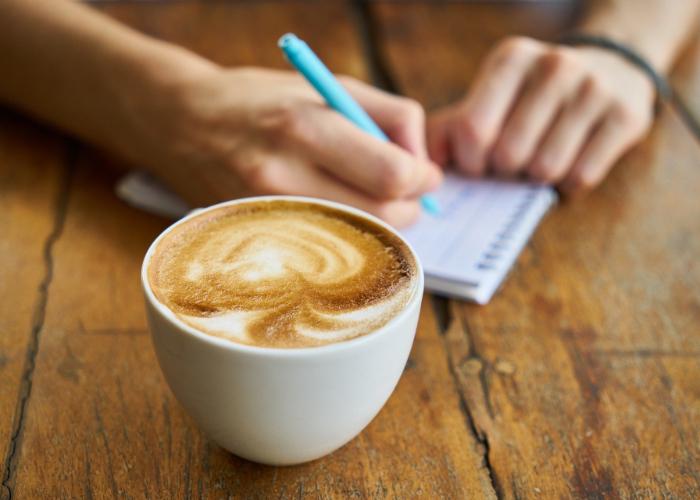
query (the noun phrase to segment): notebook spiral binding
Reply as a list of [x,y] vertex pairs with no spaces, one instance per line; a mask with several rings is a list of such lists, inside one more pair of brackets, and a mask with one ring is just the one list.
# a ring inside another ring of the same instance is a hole
[[477,265],[477,269],[486,271],[495,269],[497,263],[504,253],[510,249],[509,244],[520,224],[523,216],[529,209],[536,197],[537,191],[537,187],[530,187],[522,202],[517,205],[514,212],[508,219],[502,230],[498,233],[495,241],[490,244],[489,248],[481,257]]

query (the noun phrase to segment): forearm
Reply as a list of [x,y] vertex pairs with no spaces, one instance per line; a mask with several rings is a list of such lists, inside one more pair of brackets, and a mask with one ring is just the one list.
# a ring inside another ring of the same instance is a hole
[[665,73],[669,70],[681,49],[691,35],[697,32],[698,20],[700,13],[700,0],[646,0],[642,3],[638,0],[596,0],[591,2],[579,27],[582,31],[608,36],[633,48],[645,57],[656,69]]
[[144,125],[139,123],[142,103],[157,105],[158,94],[200,71],[210,70],[213,65],[184,49],[149,38],[119,24],[87,7],[72,1],[4,0],[0,5],[0,17],[3,26],[0,30],[0,75],[0,100],[92,142],[127,156],[129,148]]

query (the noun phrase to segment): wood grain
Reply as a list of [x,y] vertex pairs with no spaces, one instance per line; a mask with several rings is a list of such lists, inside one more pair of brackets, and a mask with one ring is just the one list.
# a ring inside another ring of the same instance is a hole
[[[359,437],[328,458],[297,467],[271,469],[235,458],[206,439],[175,402],[157,369],[143,315],[137,271],[146,246],[168,222],[125,207],[111,191],[118,174],[106,168],[112,162],[86,150],[78,154],[61,138],[8,114],[0,117],[0,257],[0,438],[6,457],[3,497],[22,498],[107,497],[375,498],[660,497],[695,498],[700,497],[700,285],[698,203],[700,149],[671,113],[664,111],[649,139],[626,157],[602,188],[583,201],[562,205],[547,218],[500,293],[488,307],[425,300],[415,346],[399,387],[381,413]],[[534,4],[371,4],[366,10],[375,17],[374,32],[388,77],[399,89],[432,107],[461,96],[485,51],[500,37],[515,32],[549,37],[571,20],[574,11],[569,3],[545,2]],[[100,8],[143,31],[182,44],[221,63],[285,66],[273,42],[282,32],[295,31],[308,40],[334,70],[367,79],[370,73],[356,30],[357,13],[344,2],[184,3],[110,3]],[[673,81],[694,106],[700,80],[697,49],[690,49],[679,63]]]
[[453,102],[464,94],[482,59],[498,40],[508,35],[526,34],[546,39],[554,37],[563,27],[571,23],[576,13],[575,5],[571,1],[549,2],[535,2],[411,2],[407,4],[396,5],[391,2],[374,2],[371,9],[374,31],[379,53],[391,80],[395,82],[398,91],[407,92],[430,109]]
[[419,333],[408,369],[386,407],[361,436],[333,455],[310,464],[288,468],[264,467],[235,458],[207,440],[182,411],[161,379],[143,317],[138,277],[139,262],[150,241],[163,226],[163,222],[125,207],[110,193],[114,178],[98,172],[96,159],[86,159],[79,167],[72,189],[64,233],[56,246],[55,271],[35,374],[32,398],[24,421],[24,437],[16,471],[11,484],[18,498],[99,496],[160,497],[216,497],[230,495],[246,498],[288,497],[303,494],[313,497],[406,497],[422,494],[432,497],[490,496],[490,484],[473,436],[469,433],[428,300],[424,306]]
[[[148,244],[168,223],[125,206],[112,194],[116,174],[105,169],[105,159],[89,152],[81,154],[70,189],[64,229],[53,250],[53,275],[33,378],[33,390],[22,423],[22,440],[8,484],[16,498],[118,497],[177,498],[203,497],[224,498],[407,498],[414,497],[439,498],[494,497],[494,493],[483,460],[481,445],[472,433],[449,366],[444,337],[439,334],[429,300],[425,301],[414,351],[396,391],[382,412],[359,437],[329,457],[301,466],[285,468],[264,467],[235,458],[207,440],[176,403],[159,372],[146,328],[139,282],[139,266]],[[279,31],[293,30],[303,35],[323,53],[334,43],[343,48],[327,55],[336,70],[363,77],[367,75],[349,10],[342,3],[316,4],[310,17],[308,3],[111,4],[106,11],[152,34],[182,43],[213,59],[230,64],[249,64],[259,61],[281,65],[275,44],[260,46],[258,40],[274,40]]]
[[[698,189],[700,185],[700,148],[672,113],[665,109],[649,138],[622,161],[602,187],[582,201],[560,205],[538,230],[500,292],[486,308],[450,301],[445,322],[452,369],[457,375],[468,412],[487,451],[486,458],[497,493],[507,498],[532,497],[698,498],[700,492],[700,268],[696,259],[700,248]],[[544,25],[513,25],[528,19],[518,13],[527,7],[508,5],[395,5],[386,3],[374,6],[383,53],[391,76],[401,91],[430,105],[441,104],[447,96],[461,95],[482,52],[499,37],[514,30],[524,34],[543,35]],[[687,74],[677,76],[688,92],[698,76],[696,63],[680,61]],[[551,12],[550,20],[564,7],[542,3],[531,8]],[[420,78],[416,68],[432,70]],[[422,50],[416,53],[416,40],[421,40]]]
[[277,45],[278,38],[288,32],[293,32],[306,41],[333,72],[352,75],[367,80],[367,70],[361,45],[354,26],[355,15],[348,2],[340,1],[316,3],[303,0],[286,1],[245,2],[203,2],[189,1],[164,4],[159,2],[136,5],[130,2],[112,2],[97,6],[112,17],[149,35],[181,45],[220,64],[233,66],[250,65],[290,69]]
[[31,387],[31,372],[36,352],[39,332],[44,318],[44,312],[51,272],[53,244],[60,233],[66,187],[63,181],[69,148],[65,140],[6,110],[0,112],[0,250],[0,369],[0,440],[4,467],[0,475],[3,485],[0,493],[5,490],[4,483],[12,471],[14,453],[19,443],[19,429],[21,418]]

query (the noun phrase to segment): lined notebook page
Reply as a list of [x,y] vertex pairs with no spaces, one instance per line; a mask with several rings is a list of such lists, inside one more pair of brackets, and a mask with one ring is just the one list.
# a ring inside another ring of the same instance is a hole
[[417,223],[401,232],[416,249],[424,266],[427,287],[435,292],[467,298],[484,304],[491,298],[544,214],[556,199],[555,191],[549,187],[521,183],[490,180],[471,180],[449,174],[440,189],[434,194],[441,206],[442,212],[438,217],[423,213]]

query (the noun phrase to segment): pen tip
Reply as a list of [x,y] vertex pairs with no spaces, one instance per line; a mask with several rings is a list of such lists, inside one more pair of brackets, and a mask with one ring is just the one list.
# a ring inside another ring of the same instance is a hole
[[298,37],[295,34],[291,33],[287,33],[285,34],[279,38],[278,43],[279,48],[283,48],[287,47],[297,41],[298,41]]
[[421,205],[426,212],[431,215],[440,215],[441,211],[438,201],[432,196],[428,195],[425,195],[420,198]]

